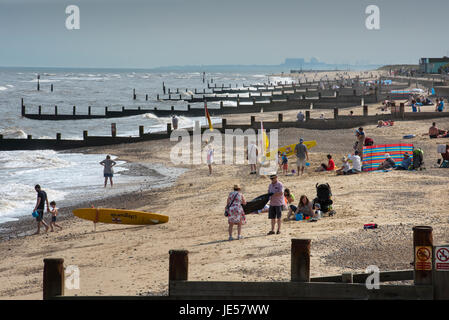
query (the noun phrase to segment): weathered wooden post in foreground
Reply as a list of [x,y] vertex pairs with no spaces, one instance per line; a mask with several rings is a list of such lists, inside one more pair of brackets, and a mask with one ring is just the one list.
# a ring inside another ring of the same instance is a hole
[[400,116],[403,120],[405,116],[405,105],[404,103],[400,103],[399,114],[400,112]]
[[334,119],[337,119],[338,117],[338,108],[334,108]]
[[433,240],[432,227],[428,226],[414,226],[413,229],[413,236],[414,258],[414,285],[432,285],[432,276],[433,244]]
[[188,250],[170,250],[169,253],[169,296],[171,289],[171,284],[170,286],[171,281],[188,281]]
[[64,273],[64,268],[63,264],[65,259],[44,259],[43,284],[43,299],[47,300],[55,297],[64,295],[64,288],[65,284]]
[[139,137],[142,138],[144,134],[144,126],[139,126]]
[[291,239],[291,281],[298,282],[310,282],[310,249],[311,239]]
[[310,119],[310,111],[308,110],[304,113],[306,114],[305,121],[309,121]]
[[83,132],[83,139],[84,141],[87,140],[88,136],[88,131],[86,130],[84,131]]

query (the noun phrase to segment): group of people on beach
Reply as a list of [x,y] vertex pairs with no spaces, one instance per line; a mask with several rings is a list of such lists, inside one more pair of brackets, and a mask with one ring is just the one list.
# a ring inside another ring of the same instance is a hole
[[[288,210],[288,216],[283,220],[296,220],[296,215],[300,215],[303,220],[317,221],[321,216],[320,205],[317,203],[313,205],[306,195],[302,195],[297,206],[294,206],[295,198],[288,188],[284,188],[284,186],[278,179],[277,173],[269,176],[271,181],[268,187],[268,193],[270,196],[269,204],[262,209],[257,211],[256,213],[268,212],[268,218],[271,223],[271,229],[266,235],[281,234],[282,211]],[[229,240],[234,240],[233,235],[233,227],[237,226],[237,239],[242,239],[242,227],[246,222],[246,218],[244,210],[242,206],[246,205],[247,201],[241,191],[240,185],[234,185],[233,191],[228,195],[226,209],[229,227]]]

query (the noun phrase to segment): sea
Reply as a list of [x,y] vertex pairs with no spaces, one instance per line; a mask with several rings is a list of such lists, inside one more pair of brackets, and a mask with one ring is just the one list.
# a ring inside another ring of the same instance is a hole
[[[88,130],[89,135],[106,136],[111,135],[111,123],[116,123],[117,136],[138,136],[138,126],[143,125],[146,132],[166,131],[166,124],[172,122],[169,117],[158,117],[151,113],[123,118],[59,121],[48,121],[32,120],[21,117],[21,101],[22,97],[28,113],[38,113],[38,105],[42,106],[42,113],[54,113],[54,105],[58,105],[58,113],[72,113],[72,109],[75,105],[78,113],[86,113],[90,105],[94,114],[103,114],[106,106],[111,110],[121,110],[122,106],[129,108],[149,108],[168,109],[173,105],[186,106],[187,102],[167,102],[157,101],[157,94],[162,94],[162,84],[174,91],[178,87],[181,94],[189,94],[196,89],[201,90],[207,87],[207,83],[237,86],[281,81],[290,82],[288,78],[273,77],[263,73],[251,72],[224,72],[206,73],[203,83],[203,72],[154,72],[143,70],[105,69],[30,68],[0,68],[0,133],[5,138],[23,139],[30,135],[35,139],[42,138],[55,138],[57,133],[61,133],[63,139],[82,139],[83,130]],[[49,200],[55,200],[58,206],[72,205],[82,201],[89,201],[133,191],[166,186],[174,182],[185,169],[169,168],[155,164],[147,164],[149,175],[141,176],[129,174],[131,164],[120,160],[115,168],[114,188],[104,188],[102,166],[98,163],[105,158],[105,154],[87,154],[72,152],[58,152],[51,150],[25,151],[0,151],[0,223],[16,220],[25,215],[31,215],[36,199],[35,185],[39,184],[47,192]],[[179,128],[192,128],[196,120],[206,125],[205,117],[182,117],[179,118]],[[220,103],[208,103],[209,109],[217,108]],[[220,118],[213,117],[212,123],[222,122]],[[133,89],[136,90],[137,99],[133,101]],[[235,105],[228,100],[224,105]],[[37,90],[38,74],[40,90]],[[148,101],[144,98],[148,93]],[[53,92],[50,90],[53,83]]]

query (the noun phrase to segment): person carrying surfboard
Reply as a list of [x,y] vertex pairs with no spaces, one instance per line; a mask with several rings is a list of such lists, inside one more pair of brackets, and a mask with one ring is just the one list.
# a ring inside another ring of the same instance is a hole
[[308,151],[307,146],[304,145],[304,141],[301,137],[298,144],[295,147],[294,151],[297,157],[297,175],[298,177],[301,171],[301,175],[303,174],[306,163],[306,159],[309,160]]

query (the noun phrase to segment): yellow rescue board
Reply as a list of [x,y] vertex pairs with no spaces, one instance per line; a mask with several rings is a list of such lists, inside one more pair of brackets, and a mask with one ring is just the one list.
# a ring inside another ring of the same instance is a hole
[[118,209],[102,208],[82,208],[73,210],[73,214],[78,217],[87,220],[98,222],[115,224],[138,225],[150,225],[164,223],[168,222],[169,218],[168,216],[154,213],[139,211]]
[[[285,152],[287,157],[294,155],[294,150],[297,143],[285,146],[284,146],[276,150],[281,152],[281,154]],[[317,145],[316,141],[314,140],[310,141],[303,141],[304,145],[306,145],[307,149],[310,149]],[[275,155],[271,156],[270,157],[270,153],[267,153],[267,158],[271,159]]]

